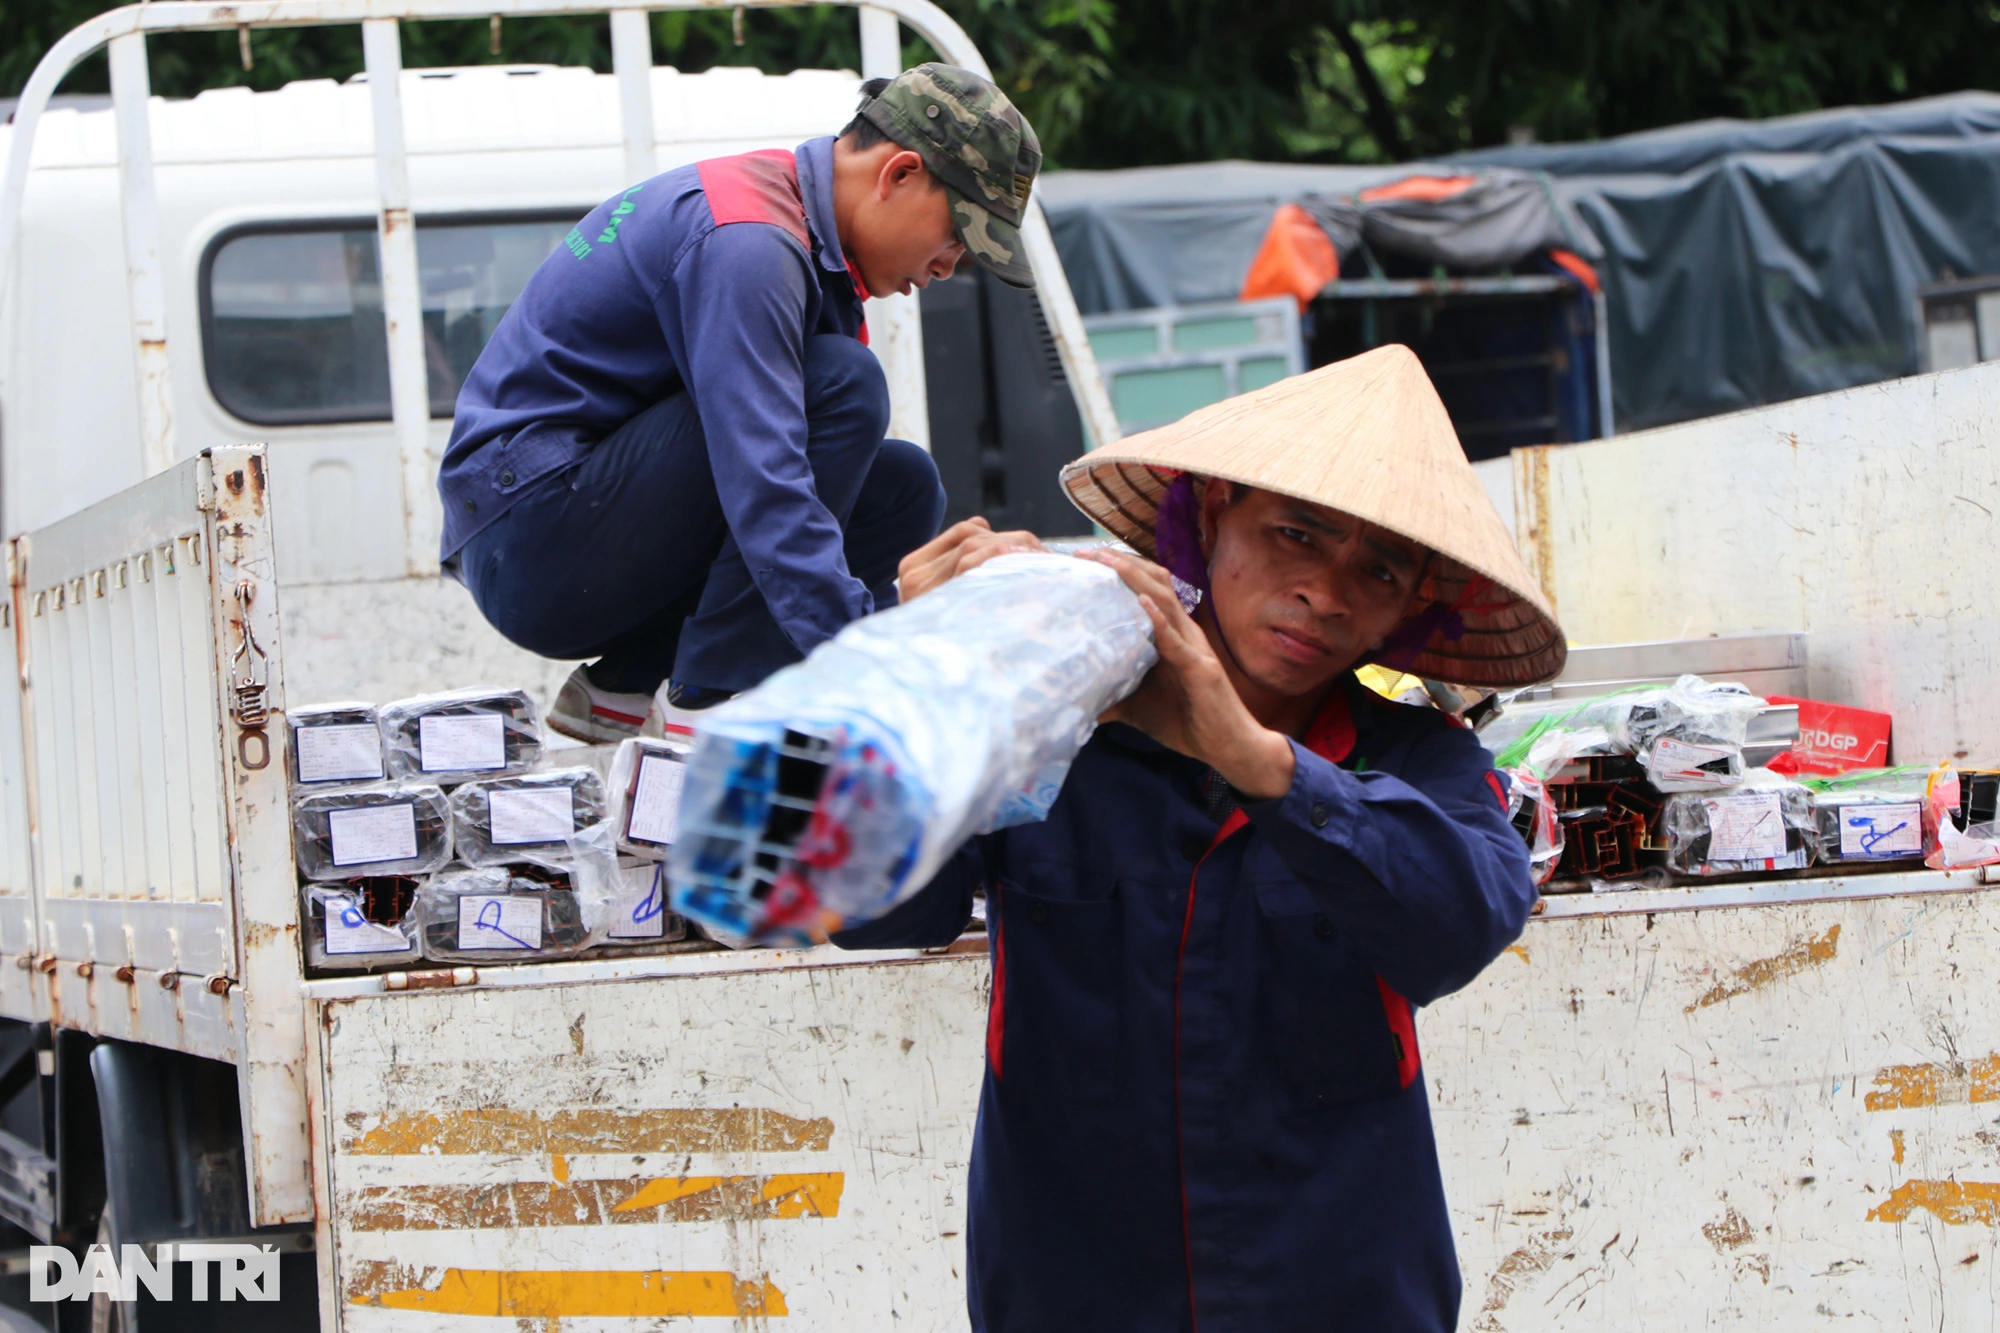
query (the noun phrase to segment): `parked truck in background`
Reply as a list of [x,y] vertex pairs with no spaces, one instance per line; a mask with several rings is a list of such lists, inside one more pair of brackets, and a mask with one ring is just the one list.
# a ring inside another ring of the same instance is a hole
[[[855,74],[653,68],[639,4],[610,9],[617,74],[524,67],[397,72],[395,19],[568,9],[444,0],[160,3],[105,14],[61,42],[29,85],[0,190],[0,462],[10,592],[0,610],[0,1188],[6,1304],[25,1310],[25,1247],[248,1239],[286,1253],[277,1305],[175,1302],[96,1306],[131,1329],[319,1327],[361,1333],[539,1327],[641,1329],[684,1318],[738,1327],[962,1329],[965,1168],[985,1044],[987,965],[977,934],[938,954],[720,951],[308,979],[303,964],[284,759],[287,705],[497,682],[547,690],[564,669],[506,647],[435,569],[434,469],[453,380],[568,217],[657,168],[835,130],[852,110]],[[1980,871],[1855,875],[1550,898],[1518,947],[1420,1022],[1473,1329],[1747,1325],[1804,1329],[1849,1314],[1877,1326],[1967,1327],[1992,1309],[1993,1088],[2000,1024],[1974,996],[1994,967],[2000,904]],[[1483,466],[1571,634],[1602,643],[1804,631],[1809,692],[1894,712],[1903,757],[1991,755],[2000,708],[1986,687],[2000,634],[1973,584],[1938,577],[1993,540],[2000,368],[1986,365]],[[144,31],[314,21],[364,22],[368,80],[147,102]],[[1045,232],[1030,231],[1053,354],[1096,437],[1116,434]],[[961,65],[979,54],[924,0],[862,10],[864,73],[893,69],[898,21]],[[930,420],[909,305],[870,310],[905,433]],[[35,116],[64,67],[109,42],[116,109]]]

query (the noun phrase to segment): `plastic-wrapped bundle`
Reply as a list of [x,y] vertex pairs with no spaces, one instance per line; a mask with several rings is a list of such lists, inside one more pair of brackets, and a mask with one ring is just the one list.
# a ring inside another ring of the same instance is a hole
[[585,911],[595,946],[601,947],[636,948],[682,940],[687,934],[687,921],[669,908],[667,866],[656,860],[621,854],[612,824],[605,821],[582,831],[570,841],[571,873],[585,907],[603,904],[601,925],[595,912]]
[[1751,769],[1730,791],[1679,793],[1668,798],[1662,818],[1668,846],[1668,867],[1682,874],[1706,876],[1805,868],[1813,863],[1819,846],[1812,792],[1799,784],[1765,769]]
[[1021,553],[996,559],[910,603],[851,624],[807,659],[700,718],[669,867],[674,905],[712,935],[729,943],[815,941],[834,930],[878,917],[922,887],[967,836],[1043,817],[1100,712],[1132,691],[1155,660],[1150,624],[1136,598],[1108,567],[1066,556]]
[[293,804],[294,844],[300,874],[311,880],[344,880],[373,875],[425,875],[451,859],[451,840],[447,799],[440,787],[425,785],[379,785],[300,796]]
[[1649,724],[1666,695],[1665,687],[1639,687],[1588,699],[1559,699],[1507,702],[1478,729],[1477,734],[1483,746],[1496,755],[1496,767],[1511,768],[1522,762],[1535,744],[1548,735],[1563,732],[1591,735],[1592,743],[1574,749],[1571,756],[1633,754],[1637,748],[1632,735],[1635,718],[1641,728]]
[[1939,764],[1926,781],[1924,840],[1925,865],[1933,869],[1964,869],[2000,863],[2000,819],[1996,819],[1992,790],[1994,774],[1964,773],[1948,762]]
[[533,769],[542,751],[534,705],[525,690],[470,689],[403,700],[384,706],[379,715],[391,775],[449,786],[473,779],[525,773]]
[[373,876],[344,882],[308,884],[303,891],[306,957],[308,967],[325,970],[360,969],[413,962],[420,954],[414,904],[420,881],[410,875]]
[[615,817],[618,849],[628,855],[658,859],[664,858],[677,837],[689,746],[681,741],[633,737],[618,744],[611,767],[610,786],[616,801]]
[[1650,721],[1633,717],[1633,739],[1651,782],[1661,792],[1686,792],[1732,788],[1744,781],[1743,749],[1751,720],[1765,708],[1765,702],[1737,683],[1711,683],[1697,676],[1684,675],[1671,687]]
[[545,871],[543,877],[531,878],[519,869],[454,865],[431,877],[418,892],[417,911],[424,958],[440,962],[527,962],[574,956],[592,943],[578,892],[567,875]]
[[1916,860],[1923,856],[1923,813],[1929,769],[1914,766],[1852,773],[1832,778],[1800,780],[1814,792],[1821,861],[1829,863]]
[[1567,725],[1541,733],[1528,744],[1524,757],[1505,769],[1509,779],[1509,817],[1529,845],[1533,882],[1540,887],[1553,879],[1567,844],[1562,822],[1548,788],[1549,780],[1580,754],[1607,752],[1608,738],[1600,726],[1571,727]]
[[527,862],[561,868],[570,861],[568,841],[580,830],[604,821],[605,795],[602,781],[593,769],[580,767],[468,782],[455,789],[450,796],[454,846],[459,859],[471,865],[482,866]]
[[311,785],[381,781],[385,775],[383,749],[377,709],[369,703],[355,702],[305,706],[288,710],[287,718],[291,734],[291,777],[297,785]]
[[1624,754],[1638,757],[1655,787],[1662,792],[1723,789],[1741,782],[1744,771],[1743,751],[1753,720],[1768,707],[1766,702],[1735,683],[1714,683],[1686,674],[1669,687],[1641,686],[1583,700],[1547,700],[1509,704],[1478,731],[1482,744],[1495,753],[1498,767],[1515,767],[1542,737],[1559,732],[1603,732],[1603,739],[1575,752],[1577,756]]

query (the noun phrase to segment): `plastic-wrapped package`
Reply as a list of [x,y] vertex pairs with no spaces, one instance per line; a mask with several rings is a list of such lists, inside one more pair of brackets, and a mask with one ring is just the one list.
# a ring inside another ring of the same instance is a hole
[[613,824],[604,821],[580,832],[570,841],[571,869],[594,947],[629,948],[657,945],[686,938],[687,921],[669,908],[667,867],[660,861],[621,853]]
[[520,868],[450,866],[427,881],[418,892],[417,913],[424,958],[440,962],[518,963],[568,957],[583,951],[592,943],[579,897],[568,875],[545,871],[533,879]]
[[1931,772],[1926,785],[1924,829],[1924,863],[1932,869],[1963,869],[2000,863],[2000,823],[1985,802],[1975,803],[1969,777],[1982,776],[1963,773],[1947,761]]
[[877,918],[923,886],[967,836],[1044,816],[1066,770],[1103,710],[1132,691],[1155,661],[1150,624],[1136,598],[1108,567],[1065,555],[1021,554],[1001,557],[905,605],[851,624],[801,662],[699,719],[669,868],[675,908],[725,943],[817,941],[835,929]]
[[449,861],[452,848],[448,807],[444,792],[436,786],[382,784],[299,796],[293,803],[295,857],[301,874],[311,880],[345,880],[374,875],[425,875]]
[[1599,737],[1589,746],[1575,750],[1572,757],[1636,753],[1633,731],[1635,714],[1642,728],[1649,724],[1666,695],[1666,688],[1646,686],[1586,699],[1556,699],[1506,702],[1480,726],[1476,734],[1483,745],[1495,755],[1496,767],[1517,767],[1541,738],[1555,732],[1591,733]]
[[385,775],[383,749],[378,715],[374,705],[362,702],[302,706],[288,710],[287,719],[290,729],[291,778],[296,785],[307,786],[381,781]]
[[1711,683],[1697,676],[1684,675],[1670,688],[1650,722],[1633,717],[1633,741],[1651,782],[1660,792],[1687,792],[1733,788],[1744,781],[1743,748],[1751,720],[1763,710],[1766,702],[1737,683]]
[[1509,777],[1509,816],[1528,843],[1534,884],[1545,885],[1554,877],[1566,845],[1563,822],[1548,788],[1548,780],[1581,754],[1601,752],[1610,740],[1601,727],[1587,726],[1572,729],[1566,725],[1540,733],[1529,745],[1521,762],[1505,770]]
[[413,962],[420,956],[414,905],[420,881],[411,875],[387,875],[330,883],[309,883],[303,891],[305,952],[308,967],[323,970],[350,970]]
[[1681,874],[1707,876],[1806,868],[1816,860],[1819,840],[1812,793],[1800,784],[1764,769],[1751,769],[1733,790],[1677,793],[1668,798],[1662,817],[1669,868]]
[[1584,700],[1548,700],[1508,703],[1478,731],[1482,744],[1495,753],[1497,766],[1512,768],[1541,737],[1555,731],[1601,728],[1606,739],[1577,756],[1622,754],[1638,756],[1655,788],[1664,793],[1728,788],[1743,780],[1743,750],[1752,722],[1768,705],[1737,683],[1714,683],[1686,674],[1669,687],[1640,686]]
[[610,788],[616,802],[614,816],[618,849],[627,855],[663,859],[678,835],[680,810],[691,744],[675,739],[630,738],[619,743],[610,771]]
[[475,779],[527,773],[538,763],[542,750],[534,703],[525,691],[516,689],[470,689],[407,699],[386,705],[380,711],[381,730],[391,774],[396,778],[421,780],[448,786]]
[[502,865],[525,862],[560,868],[569,862],[568,841],[580,830],[603,822],[605,810],[604,784],[593,769],[580,767],[468,782],[457,787],[450,795],[454,847],[459,860],[474,866]]
[[1820,860],[1825,863],[1872,862],[1921,859],[1924,853],[1923,834],[1925,799],[1930,771],[1919,765],[1846,774],[1838,777],[1799,780],[1814,793]]

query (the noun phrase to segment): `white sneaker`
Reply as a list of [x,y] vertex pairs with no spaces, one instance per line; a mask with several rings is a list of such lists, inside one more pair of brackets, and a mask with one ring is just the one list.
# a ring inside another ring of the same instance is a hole
[[545,719],[550,729],[562,735],[588,743],[614,743],[639,735],[653,706],[652,696],[646,693],[618,693],[599,689],[589,680],[586,667],[580,666],[574,670],[561,688]]
[[671,699],[672,681],[663,682],[652,701],[653,717],[657,719],[664,738],[670,740],[692,741],[696,724],[704,710],[686,709],[675,704]]

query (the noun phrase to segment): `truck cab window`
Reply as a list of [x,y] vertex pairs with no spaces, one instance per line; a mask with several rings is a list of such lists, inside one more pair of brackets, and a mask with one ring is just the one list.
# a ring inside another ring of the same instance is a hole
[[[244,421],[265,426],[387,420],[390,413],[388,359],[376,231],[370,222],[231,231],[212,243],[202,269],[203,357],[211,390],[222,407]],[[463,378],[532,273],[575,221],[567,217],[420,223],[417,234],[431,414],[449,419]]]

